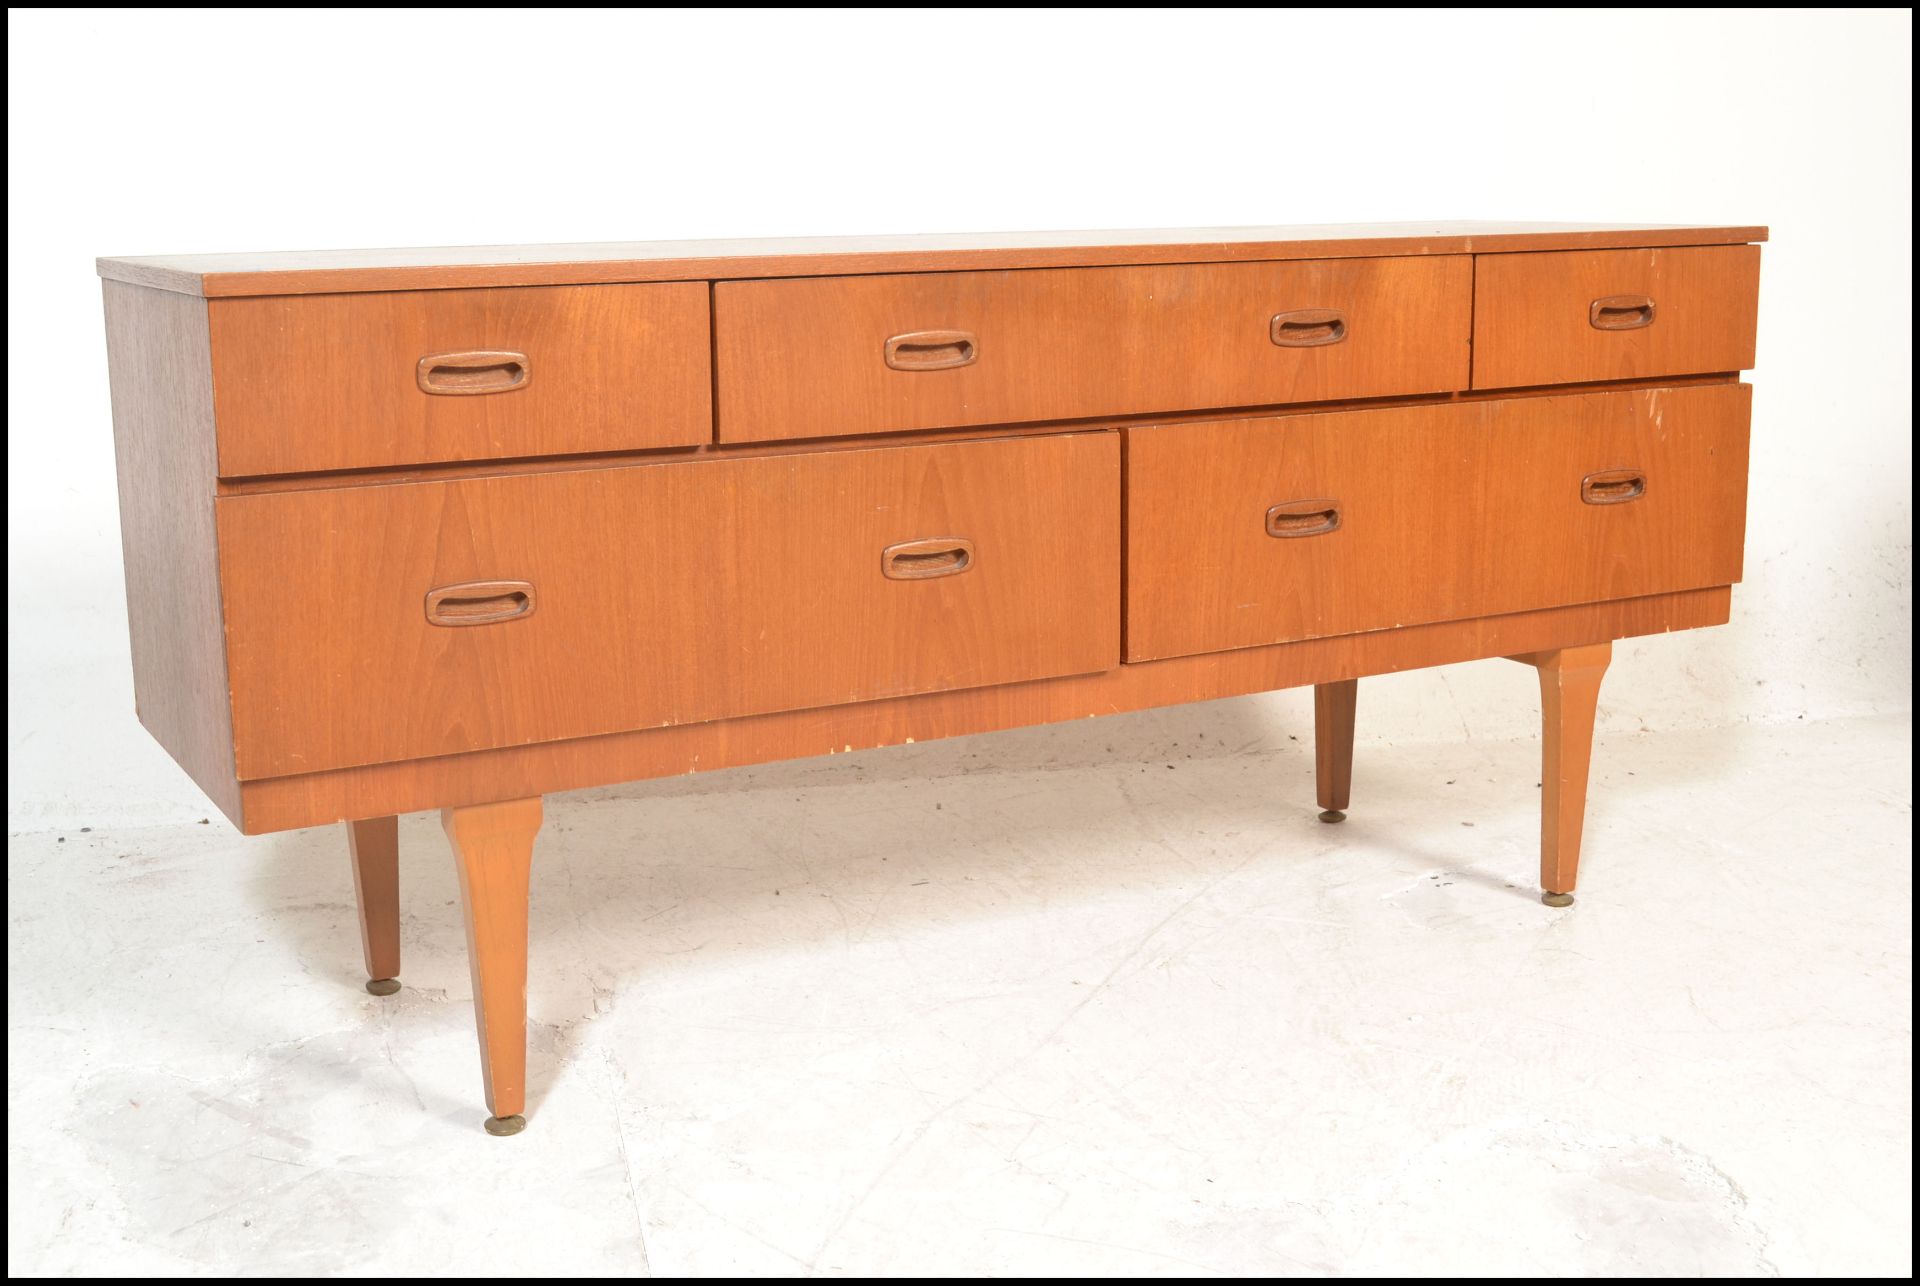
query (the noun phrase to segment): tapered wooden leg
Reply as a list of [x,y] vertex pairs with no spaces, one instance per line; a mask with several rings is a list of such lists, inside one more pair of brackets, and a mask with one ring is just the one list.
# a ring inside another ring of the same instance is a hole
[[516,1134],[524,1127],[526,992],[530,866],[534,841],[542,821],[542,801],[537,798],[445,809],[442,813],[443,826],[456,853],[466,926],[486,1100],[492,1115],[485,1124],[489,1134]]
[[1569,906],[1576,887],[1599,689],[1612,654],[1610,641],[1513,658],[1536,666],[1542,690],[1543,732],[1541,871],[1543,901],[1552,906]]
[[399,991],[400,950],[398,844],[397,817],[391,816],[346,822],[369,993],[384,996]]
[[1316,782],[1321,821],[1331,823],[1343,821],[1349,803],[1357,694],[1357,679],[1315,685],[1314,693],[1316,752]]

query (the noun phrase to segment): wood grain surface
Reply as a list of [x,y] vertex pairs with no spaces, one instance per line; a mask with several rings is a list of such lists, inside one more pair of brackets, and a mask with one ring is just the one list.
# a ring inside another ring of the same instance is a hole
[[1314,689],[1315,773],[1317,801],[1321,809],[1332,812],[1344,811],[1349,807],[1356,718],[1358,680],[1348,680],[1316,684]]
[[496,1119],[521,1115],[525,1110],[528,928],[531,861],[535,840],[543,819],[543,804],[538,797],[442,809],[442,824],[455,853],[467,939],[486,1103]]
[[[218,500],[240,776],[253,778],[1096,670],[1119,662],[1119,446],[1116,434],[1098,433],[946,445],[635,466],[621,469],[226,497]],[[448,628],[427,621],[424,602],[434,588],[498,580],[530,583],[537,611],[494,623]],[[961,574],[899,581],[883,574],[883,550],[933,538],[971,541],[974,561]]]
[[945,234],[225,253],[100,258],[96,269],[104,277],[209,297],[388,290],[1023,268],[1557,250],[1561,249],[1746,243],[1766,240],[1765,227],[1730,225],[1629,225],[1426,220],[1410,223]]
[[[1134,429],[1127,432],[1127,657],[1139,660],[1730,584],[1741,579],[1751,388],[1738,384],[1372,410]],[[1275,505],[1338,508],[1338,529],[1286,539],[1269,536],[1267,514]],[[1645,494],[1627,504],[1586,504],[1581,487],[1588,474],[1626,467],[1645,474]]]
[[[1486,256],[1476,263],[1473,387],[1486,388],[1743,371],[1754,366],[1760,251],[1758,245]],[[1629,329],[1596,328],[1591,311],[1596,301],[1627,295],[1651,301],[1652,322]]]
[[[1313,261],[851,277],[718,283],[714,290],[718,438],[729,443],[1284,402],[1426,393],[1466,387],[1468,377],[1473,265],[1466,255]],[[883,358],[890,336],[963,332],[978,344],[972,361],[942,369],[894,370]],[[1275,314],[1304,309],[1336,309],[1349,319],[1343,341],[1314,347],[1282,347],[1270,337]]]
[[387,812],[403,812],[497,799],[517,791],[547,793],[773,761],[831,754],[1232,696],[1727,622],[1731,591],[1715,589],[1470,620],[1122,666],[1095,674],[923,695],[244,783],[245,832],[270,832]]
[[1751,391],[1732,374],[1753,365],[1761,227],[1425,223],[178,256],[102,260],[135,677],[142,721],[247,834],[345,820],[370,991],[390,995],[400,966],[397,814],[437,807],[458,865],[491,1134],[524,1128],[530,866],[546,793],[1312,685],[1321,820],[1340,821],[1349,802],[1359,678],[1503,655],[1538,667],[1543,701],[1541,877],[1549,906],[1567,906],[1577,873],[1598,692],[1614,639],[1724,623],[1742,567]]
[[221,811],[238,823],[240,811],[220,595],[214,501],[215,436],[207,303],[189,297],[108,280],[103,288],[123,555],[136,705],[140,721]]
[[740,443],[709,443],[697,447],[638,453],[586,453],[549,457],[443,463],[352,471],[218,479],[215,494],[238,495],[471,478],[602,469],[636,463],[799,454],[1017,437],[1214,421],[1229,417],[1286,417],[1349,410],[1565,395],[1575,392],[1738,384],[1738,374],[1716,374],[1647,380],[1616,381],[1484,391],[1467,390],[1392,398],[1302,403],[1224,411],[1214,409],[1146,415],[1095,417],[1068,425],[1046,423],[968,427],[831,438]]
[[369,980],[380,981],[397,979],[401,963],[398,819],[393,814],[382,817],[353,820],[346,823],[350,861],[366,969]]
[[1571,894],[1577,886],[1599,689],[1611,659],[1611,641],[1547,651],[1515,658],[1537,667],[1542,696],[1541,886],[1549,894]]
[[[210,303],[220,474],[239,476],[696,445],[712,437],[708,290],[695,283],[225,299]],[[447,396],[422,390],[419,369],[423,357],[502,349],[524,355],[528,379],[509,391]]]

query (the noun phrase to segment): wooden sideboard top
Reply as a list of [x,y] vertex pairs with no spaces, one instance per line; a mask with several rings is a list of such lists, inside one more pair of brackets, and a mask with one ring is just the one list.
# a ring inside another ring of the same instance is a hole
[[100,258],[96,270],[105,278],[203,297],[275,295],[403,290],[946,271],[1741,244],[1767,240],[1766,227],[1437,221],[1375,224],[867,236],[231,253]]

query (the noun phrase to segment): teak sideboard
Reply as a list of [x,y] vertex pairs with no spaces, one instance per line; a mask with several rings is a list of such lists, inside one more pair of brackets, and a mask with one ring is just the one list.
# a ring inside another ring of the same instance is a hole
[[1313,684],[1319,805],[1330,822],[1347,808],[1359,677],[1502,655],[1537,667],[1543,704],[1541,879],[1548,905],[1567,906],[1575,886],[1597,696],[1613,639],[1725,623],[1741,563],[1761,227],[1413,224],[183,256],[101,260],[137,703],[142,723],[245,834],[345,822],[371,992],[399,987],[398,813],[440,808],[461,877],[491,1132],[523,1127],[529,874],[544,793]]

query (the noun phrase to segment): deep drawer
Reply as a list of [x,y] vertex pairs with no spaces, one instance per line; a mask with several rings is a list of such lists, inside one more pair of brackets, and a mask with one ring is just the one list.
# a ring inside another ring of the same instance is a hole
[[1466,387],[1472,286],[1469,256],[1429,257],[951,273],[721,282],[714,287],[719,439],[725,441],[787,439],[1434,392]]
[[704,282],[235,298],[209,301],[219,472],[228,477],[693,445],[711,440],[708,292]]
[[1119,439],[1110,432],[922,446],[717,460],[223,497],[216,501],[238,772],[248,779],[1107,669],[1119,658]]
[[1526,398],[1133,429],[1128,431],[1127,657],[1134,661],[1736,583],[1742,576],[1750,388],[1732,385]]
[[1631,250],[1481,255],[1476,260],[1473,387],[1496,388],[1743,371],[1754,365],[1760,247],[1756,245]]

